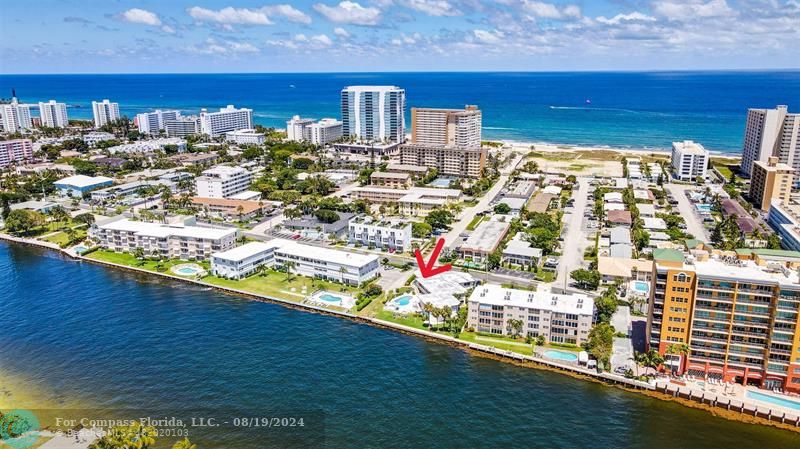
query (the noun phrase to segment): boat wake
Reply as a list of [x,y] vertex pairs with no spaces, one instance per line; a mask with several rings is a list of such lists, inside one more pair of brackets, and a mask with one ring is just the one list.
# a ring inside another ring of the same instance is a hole
[[634,110],[619,108],[604,108],[600,107],[570,106],[554,106],[552,105],[548,108],[556,110],[577,110],[598,111],[602,111],[623,112],[633,114],[640,114],[640,112]]

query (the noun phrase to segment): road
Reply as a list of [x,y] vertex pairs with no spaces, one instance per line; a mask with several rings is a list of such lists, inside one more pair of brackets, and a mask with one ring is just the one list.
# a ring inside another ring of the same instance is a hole
[[583,257],[584,251],[587,245],[586,235],[583,230],[583,216],[585,208],[588,203],[588,198],[589,182],[588,178],[577,178],[578,189],[573,191],[574,206],[571,213],[565,213],[563,217],[566,228],[566,233],[564,237],[562,254],[558,268],[558,274],[556,285],[560,287],[568,286],[570,272],[583,266]]
[[522,160],[522,155],[518,155],[516,159],[500,170],[501,174],[497,181],[490,190],[486,192],[476,205],[463,211],[459,220],[453,223],[450,231],[443,235],[448,248],[453,249],[461,243],[461,239],[460,234],[466,231],[467,226],[477,213],[483,212],[487,209],[489,204],[499,193],[503,188],[508,180],[511,172],[514,171]]
[[691,190],[695,189],[692,185],[673,184],[664,184],[665,189],[677,200],[679,213],[685,220],[687,228],[686,231],[694,237],[703,241],[709,241],[709,237],[703,224],[693,205],[685,194],[686,190]]

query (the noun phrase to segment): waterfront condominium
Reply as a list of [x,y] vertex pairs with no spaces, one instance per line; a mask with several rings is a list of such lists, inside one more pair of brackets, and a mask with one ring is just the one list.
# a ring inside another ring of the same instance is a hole
[[93,101],[92,105],[95,128],[99,128],[107,124],[120,119],[119,105],[115,102],[111,102],[107,99],[105,99],[101,102]]
[[227,132],[253,128],[252,109],[243,108],[237,109],[233,105],[229,105],[216,112],[207,112],[204,108],[200,114],[200,125],[201,133],[206,134],[213,137],[225,134]]
[[0,141],[0,167],[4,168],[13,163],[20,162],[31,159],[33,156],[33,150],[31,140],[27,139],[16,139],[10,140]]
[[379,269],[379,256],[360,254],[306,245],[283,239],[275,239],[267,242],[253,242],[225,251],[213,254],[211,258],[211,271],[216,276],[235,279],[242,279],[253,273],[262,265],[276,269],[289,269],[295,274],[353,285],[360,285],[377,277]]
[[316,120],[309,118],[303,118],[298,115],[296,115],[286,122],[287,126],[287,140],[296,141],[300,142],[305,141],[310,141],[311,138],[310,133],[310,127]]
[[768,223],[781,238],[781,246],[786,249],[800,251],[800,206],[796,199],[790,197],[788,201],[785,202],[778,199],[773,200],[770,206],[767,218]]
[[152,112],[136,114],[135,123],[138,128],[140,133],[151,135],[157,135],[166,130],[166,122],[172,120],[178,120],[181,116],[180,111],[176,110],[156,110]]
[[373,142],[387,142],[402,143],[405,139],[405,90],[395,86],[347,86],[341,92],[342,131],[344,136],[353,137],[360,141]]
[[584,294],[555,294],[548,291],[533,291],[505,288],[495,284],[485,284],[475,288],[468,300],[467,326],[478,332],[482,332],[501,335],[509,335],[515,328],[508,323],[512,320],[520,320],[522,324],[520,335],[533,337],[544,336],[547,342],[565,344],[579,345],[586,341],[591,328],[594,312],[594,302]]
[[[788,391],[800,392],[800,339],[798,311],[800,307],[800,285],[798,275],[800,252],[758,249],[743,249],[732,252],[693,250],[689,256],[672,249],[656,249],[654,253],[654,275],[652,283],[647,330],[650,348],[655,349],[667,359],[665,365],[679,372],[770,388],[782,388]],[[679,350],[684,345],[688,345],[688,354]]]
[[741,163],[741,171],[747,176],[751,175],[753,163],[757,161],[766,162],[770,156],[777,156],[780,162],[791,166],[795,171],[795,177],[800,179],[800,114],[788,112],[788,106],[780,105],[773,109],[748,109]]
[[66,104],[57,102],[53,99],[48,102],[39,102],[38,104],[40,115],[41,126],[53,128],[64,128],[68,126],[68,120]]
[[469,105],[462,109],[411,108],[411,115],[412,129],[411,140],[412,144],[452,147],[464,149],[481,148],[482,117],[481,112],[475,105]]
[[400,164],[420,166],[437,169],[439,174],[448,176],[478,178],[482,176],[488,155],[488,150],[480,147],[468,149],[436,145],[405,144],[400,147]]
[[762,211],[768,212],[773,201],[777,200],[782,203],[788,203],[790,196],[794,171],[790,165],[779,163],[777,157],[771,155],[766,162],[756,161],[753,163],[748,197],[753,204]]
[[12,102],[5,104],[0,104],[0,124],[2,124],[2,130],[7,133],[15,133],[32,128],[32,122],[29,105],[19,103],[16,98],[12,98]]
[[227,198],[247,190],[251,184],[252,180],[252,176],[249,171],[241,167],[222,166],[218,166],[209,169],[202,172],[202,175],[196,178],[196,188],[198,197],[213,198]]
[[701,145],[690,140],[672,143],[671,162],[674,177],[682,181],[691,181],[699,177],[704,178],[707,172],[707,168],[709,161],[709,152]]
[[200,134],[200,121],[198,116],[182,116],[182,115],[174,119],[168,119],[164,121],[164,128],[168,137],[186,137],[191,135]]
[[315,145],[325,145],[341,138],[343,134],[343,125],[342,121],[331,118],[324,118],[308,126],[309,130],[310,142]]
[[169,224],[135,221],[119,216],[94,224],[89,231],[89,237],[101,247],[112,251],[133,253],[138,248],[142,248],[145,254],[186,260],[205,260],[214,253],[234,248],[238,232],[237,228],[216,228],[193,226],[194,218],[187,218]]

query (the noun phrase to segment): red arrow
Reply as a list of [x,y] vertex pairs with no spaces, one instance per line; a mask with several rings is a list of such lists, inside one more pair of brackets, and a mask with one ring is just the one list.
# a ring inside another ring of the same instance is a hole
[[452,268],[451,264],[447,264],[439,267],[433,268],[445,243],[444,238],[440,238],[437,243],[431,255],[429,262],[426,264],[419,249],[415,250],[415,256],[421,275],[426,278],[448,271]]

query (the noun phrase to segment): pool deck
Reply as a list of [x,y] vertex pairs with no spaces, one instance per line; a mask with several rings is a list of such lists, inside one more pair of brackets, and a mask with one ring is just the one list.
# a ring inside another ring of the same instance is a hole
[[216,290],[260,301],[280,304],[290,308],[339,317],[420,337],[432,341],[473,351],[478,355],[531,368],[545,368],[584,379],[620,387],[629,391],[638,391],[653,397],[668,400],[674,398],[687,399],[684,405],[704,409],[724,418],[778,427],[800,433],[800,412],[794,411],[787,412],[785,408],[771,404],[767,405],[744,397],[740,399],[727,398],[711,392],[707,393],[691,385],[676,385],[664,379],[647,382],[640,381],[609,372],[601,372],[578,365],[548,359],[537,355],[529,356],[477,343],[467,342],[451,336],[352,313],[319,306],[307,302],[299,303],[238,289],[210,284],[201,280],[93,259],[78,255],[74,252],[33,239],[22,239],[0,232],[0,239],[53,249],[75,259],[95,264],[191,283]]

